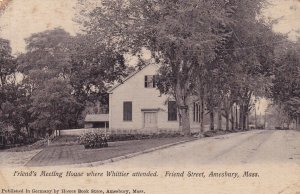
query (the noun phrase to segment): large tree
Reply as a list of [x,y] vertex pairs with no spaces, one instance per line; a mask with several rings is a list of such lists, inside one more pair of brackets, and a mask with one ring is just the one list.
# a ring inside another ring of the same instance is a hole
[[192,92],[192,84],[193,74],[197,66],[212,60],[215,56],[214,48],[223,37],[213,32],[220,23],[227,23],[227,18],[224,9],[225,1],[201,1],[195,0],[189,1],[179,0],[169,1],[147,0],[134,0],[124,1],[118,0],[110,1],[104,0],[101,5],[93,10],[90,15],[90,19],[86,24],[87,33],[98,37],[99,42],[106,42],[108,46],[121,53],[141,54],[141,50],[145,48],[151,51],[152,55],[161,66],[161,78],[167,82],[161,84],[161,92],[169,94],[173,94],[176,100],[183,131],[186,135],[190,134],[188,99]]
[[94,45],[96,40],[87,35],[82,35],[72,36],[62,29],[58,28],[53,30],[48,30],[40,33],[34,34],[26,40],[26,53],[20,55],[18,58],[19,65],[18,69],[23,75],[22,84],[28,89],[27,92],[31,101],[31,106],[30,111],[33,119],[30,123],[29,127],[33,128],[44,136],[46,132],[51,133],[54,129],[76,128],[82,125],[83,115],[82,114],[87,104],[99,101],[108,104],[108,99],[106,93],[107,88],[123,76],[126,68],[123,56],[110,50],[104,45]]
[[[4,39],[0,38],[0,124],[3,125],[10,125],[10,112],[7,108],[17,99],[17,95],[15,92],[15,85],[16,65],[15,60],[11,53],[11,49],[9,41]],[[3,129],[3,126],[0,128]]]
[[274,74],[272,82],[272,89],[270,95],[274,102],[280,108],[292,119],[299,119],[300,113],[300,97],[299,99],[300,91],[300,47],[300,41],[294,43],[292,42],[288,42],[281,44],[276,51],[275,65],[273,69]]
[[[75,102],[72,97],[72,91],[68,88],[71,72],[71,52],[70,45],[72,41],[72,37],[62,29],[58,28],[56,29],[34,34],[27,39],[26,40],[26,53],[22,54],[18,57],[19,70],[23,76],[22,84],[27,88],[27,96],[29,96],[31,106],[29,110],[34,119],[27,125],[40,133],[39,134],[43,135],[47,132],[51,133],[49,127],[53,130],[65,128],[72,128],[77,126],[76,121],[84,107],[83,105],[80,105]],[[58,83],[65,87],[64,89],[61,87],[62,96],[60,100],[58,93]],[[67,110],[66,106],[75,108],[72,112],[67,113],[66,110]],[[54,113],[61,113],[60,118]],[[53,110],[53,114],[49,114],[49,110]],[[62,95],[68,93],[70,95]],[[40,107],[44,105],[44,109]],[[56,106],[57,103],[61,106]],[[65,103],[63,107],[62,102]],[[73,116],[67,116],[71,114]]]
[[32,105],[30,111],[35,119],[35,120],[29,124],[33,128],[42,136],[47,135],[45,133],[52,134],[53,130],[65,129],[72,128],[77,126],[78,112],[83,106],[75,100],[77,99],[72,95],[72,89],[70,85],[64,80],[54,78],[45,82],[44,81],[44,86],[36,90],[34,90],[31,97],[32,101]]
[[240,108],[240,129],[247,129],[247,124],[246,122],[251,108],[253,96],[263,96],[267,95],[271,87],[272,69],[274,63],[275,51],[278,42],[283,41],[282,37],[278,35],[273,33],[271,27],[259,21],[251,23],[247,25],[255,30],[251,32],[241,24],[236,30],[237,35],[241,41],[239,42],[240,46],[240,49],[236,49],[235,54],[234,52],[236,63],[235,71],[236,80],[237,80],[236,84],[238,101],[237,102]]
[[60,28],[58,28],[53,30],[49,30],[31,35],[30,37],[26,39],[26,53],[22,54],[18,57],[19,66],[18,69],[22,72],[24,76],[24,80],[30,82],[32,85],[32,89],[38,88],[43,82],[48,80],[52,78],[60,78],[65,80],[69,79],[71,67],[71,55],[69,46],[72,40],[70,34]]
[[[214,113],[217,108],[218,112],[218,129],[222,129],[221,125],[222,115],[226,117],[226,129],[229,129],[229,116],[231,113],[231,122],[233,126],[233,113],[232,108],[234,104],[239,105],[240,111],[240,119],[234,118],[241,121],[240,128],[246,129],[246,122],[248,114],[251,109],[253,96],[262,96],[269,87],[273,61],[274,57],[274,50],[276,47],[276,42],[281,41],[281,37],[273,33],[271,27],[270,23],[266,23],[263,19],[259,17],[266,2],[263,0],[253,0],[239,1],[231,0],[226,2],[224,9],[227,17],[230,22],[219,24],[213,32],[224,38],[222,38],[214,49],[216,56],[213,60],[202,65],[198,66],[195,78],[197,87],[196,92],[202,105],[204,100],[209,113],[211,122],[210,127],[213,131],[214,127]],[[203,123],[200,128],[203,129]]]
[[102,44],[98,42],[95,36],[87,35],[78,35],[73,38],[71,49],[71,65],[70,74],[69,78],[70,84],[74,90],[73,96],[76,96],[77,100],[82,103],[99,101],[103,104],[108,104],[108,100],[107,89],[111,86],[117,81],[121,81],[121,78],[125,77],[128,74],[126,72],[127,68],[124,57],[110,48],[106,44]]

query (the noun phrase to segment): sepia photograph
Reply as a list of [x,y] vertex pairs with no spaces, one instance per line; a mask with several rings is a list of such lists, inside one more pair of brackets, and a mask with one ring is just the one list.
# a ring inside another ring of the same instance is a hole
[[300,194],[300,0],[0,0],[0,193],[12,194],[27,193],[45,194],[96,193],[132,194],[136,193],[157,194]]

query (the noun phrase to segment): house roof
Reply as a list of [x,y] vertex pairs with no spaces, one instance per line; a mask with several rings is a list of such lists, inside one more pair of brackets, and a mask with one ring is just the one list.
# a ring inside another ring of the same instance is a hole
[[109,115],[107,114],[87,114],[85,118],[85,122],[102,122],[109,121]]
[[111,88],[108,90],[108,93],[110,93],[119,86],[125,82],[136,74],[149,65],[151,64],[147,64],[143,66],[137,70],[131,73],[130,75],[123,79],[122,80],[121,82],[116,84]]

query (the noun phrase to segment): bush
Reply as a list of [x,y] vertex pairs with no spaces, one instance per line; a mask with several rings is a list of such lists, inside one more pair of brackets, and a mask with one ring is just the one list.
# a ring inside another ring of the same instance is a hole
[[104,134],[101,134],[89,132],[90,133],[86,133],[81,136],[80,137],[80,144],[84,145],[85,148],[97,148],[108,147],[107,138]]
[[108,140],[109,142],[122,141],[139,140],[150,139],[167,138],[179,137],[182,135],[179,133],[156,133],[152,134],[113,134],[109,135]]

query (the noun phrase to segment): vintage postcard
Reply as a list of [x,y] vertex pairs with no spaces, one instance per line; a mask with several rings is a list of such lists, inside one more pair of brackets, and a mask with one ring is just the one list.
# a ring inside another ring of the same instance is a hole
[[260,194],[300,194],[300,0],[77,0],[0,0],[0,194],[81,194],[85,193],[104,194]]

